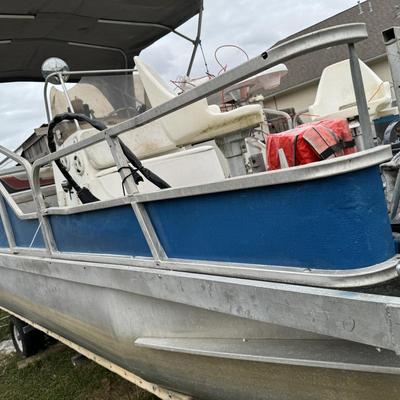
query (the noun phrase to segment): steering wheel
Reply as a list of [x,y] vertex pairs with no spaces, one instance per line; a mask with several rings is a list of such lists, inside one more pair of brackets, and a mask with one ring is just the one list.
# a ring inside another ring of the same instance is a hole
[[125,106],[127,107],[122,107],[115,110],[114,110],[105,116],[104,119],[112,118],[113,117],[118,116],[118,114],[124,111],[132,111],[135,113],[137,113],[137,109],[135,107],[131,106]]

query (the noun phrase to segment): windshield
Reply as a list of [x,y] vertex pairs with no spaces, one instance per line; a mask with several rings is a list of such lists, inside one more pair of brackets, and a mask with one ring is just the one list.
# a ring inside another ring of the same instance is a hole
[[[133,117],[141,113],[147,109],[145,96],[143,87],[136,73],[125,73],[127,74],[115,75],[87,76],[81,78],[79,82],[75,84],[67,84],[67,94],[73,109],[68,104],[68,100],[61,86],[52,86],[49,97],[51,116],[67,112],[73,112],[86,115],[86,116],[100,120],[108,126],[111,126]],[[76,125],[72,122],[65,122],[61,128],[64,133],[63,141],[65,140],[67,131],[71,133],[76,130]],[[80,123],[81,129],[86,129],[85,124]]]

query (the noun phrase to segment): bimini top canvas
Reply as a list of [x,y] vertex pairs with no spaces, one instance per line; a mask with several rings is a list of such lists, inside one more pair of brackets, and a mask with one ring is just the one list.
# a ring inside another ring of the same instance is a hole
[[0,5],[0,82],[22,80],[42,80],[40,69],[42,62],[50,57],[59,57],[66,60],[72,70],[113,69],[133,67],[133,57],[152,43],[176,28],[198,13],[203,3],[199,0],[188,1],[182,0],[115,0],[111,1],[99,0],[54,0],[50,1],[40,0],[1,0]]

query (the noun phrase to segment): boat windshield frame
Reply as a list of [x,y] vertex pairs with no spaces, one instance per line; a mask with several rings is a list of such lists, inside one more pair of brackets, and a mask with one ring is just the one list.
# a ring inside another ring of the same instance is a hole
[[[60,83],[62,87],[62,91],[65,97],[66,102],[71,111],[74,112],[74,108],[71,100],[68,93],[68,89],[66,86],[66,81],[63,77],[70,76],[78,76],[81,78],[88,76],[115,75],[121,75],[125,74],[126,75],[134,73],[136,70],[134,67],[129,69],[105,70],[72,71],[61,71],[52,73],[47,76],[44,85],[43,91],[45,107],[47,122],[50,123],[53,117],[51,113],[49,102],[48,93],[48,87],[51,82],[52,78],[56,77]],[[79,130],[79,124],[77,121],[77,127]]]

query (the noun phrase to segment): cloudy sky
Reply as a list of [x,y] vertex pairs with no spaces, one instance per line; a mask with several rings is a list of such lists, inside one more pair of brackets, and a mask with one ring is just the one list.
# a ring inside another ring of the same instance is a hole
[[[227,44],[235,44],[246,50],[249,56],[253,57],[265,50],[277,41],[348,8],[356,4],[356,0],[205,0],[205,7],[202,39],[205,53],[211,73],[218,74],[219,68],[214,59],[214,51],[219,46]],[[15,148],[32,133],[33,129],[45,122],[42,84],[34,83],[0,83],[0,116],[1,120],[0,143],[11,149]],[[167,81],[185,73],[190,56],[191,46],[188,42],[172,34],[170,34],[142,53],[142,57],[159,71]],[[237,50],[224,48],[219,54],[222,63],[230,68],[246,60],[244,55]],[[179,29],[183,33],[191,37],[195,36],[197,20],[194,18]],[[193,76],[204,76],[205,68],[199,53],[193,72]]]

